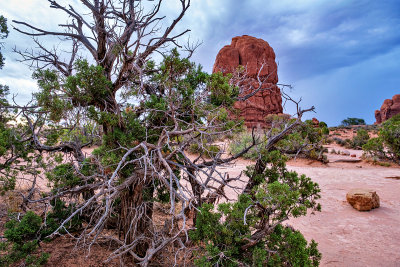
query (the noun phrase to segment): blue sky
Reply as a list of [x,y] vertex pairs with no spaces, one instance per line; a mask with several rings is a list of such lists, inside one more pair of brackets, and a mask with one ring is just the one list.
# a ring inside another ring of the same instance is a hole
[[[190,40],[201,40],[202,44],[192,59],[203,65],[205,70],[210,72],[219,49],[230,43],[232,37],[245,34],[264,39],[274,48],[278,64],[279,82],[293,85],[292,96],[303,99],[301,104],[305,109],[314,104],[317,114],[307,114],[307,118],[316,117],[332,126],[338,124],[346,117],[363,117],[367,123],[374,123],[374,110],[379,108],[385,99],[400,93],[400,0],[367,1],[363,0],[352,1],[328,0],[245,0],[192,0],[192,7],[180,25],[180,29],[190,28]],[[3,51],[6,57],[6,66],[0,73],[0,82],[10,85],[12,91],[19,94],[18,99],[27,99],[36,86],[30,78],[30,70],[14,60],[18,57],[10,52],[12,47],[29,47],[32,43],[25,37],[12,30]],[[55,22],[62,22],[64,18],[48,8],[48,2],[41,0],[13,0],[3,3],[0,13],[7,17],[10,23],[12,19],[29,20],[35,24],[55,28]],[[168,15],[174,13],[177,0],[165,1],[163,12]],[[286,113],[294,112],[291,107],[287,107]]]

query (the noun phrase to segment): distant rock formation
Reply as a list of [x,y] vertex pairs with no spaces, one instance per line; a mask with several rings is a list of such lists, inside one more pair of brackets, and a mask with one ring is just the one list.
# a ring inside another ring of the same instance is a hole
[[375,111],[375,116],[376,120],[375,124],[379,124],[383,122],[400,113],[400,94],[395,94],[392,99],[385,99],[380,109]]
[[320,124],[319,120],[314,117],[313,119],[312,117],[312,121],[313,127],[318,128],[319,126],[319,122]]
[[236,101],[234,107],[240,111],[240,117],[244,118],[246,126],[250,128],[259,126],[264,127],[268,125],[265,119],[268,114],[279,114],[283,112],[281,92],[277,84],[278,80],[277,67],[274,50],[269,46],[268,41],[245,35],[232,38],[231,44],[224,47],[219,51],[214,65],[213,72],[222,72],[223,74],[234,73],[240,65],[245,68],[245,74],[237,76],[237,84],[241,90],[239,97],[243,97],[250,94],[259,88],[259,91],[244,101]]

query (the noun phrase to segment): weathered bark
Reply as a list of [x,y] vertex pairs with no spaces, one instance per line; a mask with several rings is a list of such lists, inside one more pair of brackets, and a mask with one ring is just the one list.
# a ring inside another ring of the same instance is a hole
[[123,192],[121,196],[121,210],[119,220],[119,228],[120,234],[124,239],[126,244],[130,244],[137,243],[133,251],[140,257],[144,257],[149,247],[150,247],[152,238],[150,238],[153,231],[152,214],[153,216],[153,203],[146,200],[146,197],[153,194],[154,188],[141,182],[138,176],[138,181]]

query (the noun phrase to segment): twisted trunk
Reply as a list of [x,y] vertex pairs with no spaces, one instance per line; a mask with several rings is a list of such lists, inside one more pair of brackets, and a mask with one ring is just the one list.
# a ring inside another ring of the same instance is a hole
[[126,189],[121,196],[121,204],[120,206],[121,210],[119,220],[119,230],[122,238],[127,245],[135,243],[133,250],[138,256],[143,257],[145,256],[147,251],[151,244],[150,243],[152,239],[151,237],[154,231],[152,222],[153,208],[153,203],[149,201],[153,194],[154,190],[153,185],[147,185],[143,183],[141,177],[138,177],[137,181]]

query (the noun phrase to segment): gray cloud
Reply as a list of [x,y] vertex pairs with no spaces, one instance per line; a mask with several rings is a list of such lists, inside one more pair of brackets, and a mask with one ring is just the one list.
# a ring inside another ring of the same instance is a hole
[[[191,8],[175,32],[181,31],[187,28],[191,29],[190,39],[204,41],[192,59],[203,65],[205,70],[210,72],[217,53],[222,46],[229,44],[232,37],[245,34],[261,38],[269,42],[276,52],[279,69],[280,82],[295,84],[294,96],[303,96],[305,105],[313,104],[317,106],[321,119],[328,121],[331,125],[336,124],[347,114],[357,114],[367,106],[358,102],[357,95],[361,95],[365,102],[368,96],[375,96],[369,100],[374,107],[368,106],[368,110],[361,113],[369,123],[373,122],[373,110],[379,107],[384,98],[390,98],[398,88],[400,81],[398,57],[400,49],[400,5],[397,0],[376,1],[370,0],[304,0],[300,1],[290,0],[217,0],[193,0]],[[39,0],[12,0],[2,3],[2,14],[10,19],[28,20],[37,25],[53,28],[66,18],[48,7],[47,1]],[[27,97],[30,91],[35,90],[34,82],[30,81],[30,70],[13,61],[17,56],[10,52],[12,46],[17,45],[22,48],[32,46],[32,41],[12,30],[5,49],[7,59],[5,68],[0,72],[0,82],[10,84],[12,90],[19,92]],[[164,2],[163,13],[169,16],[176,14],[179,2],[169,0]],[[48,45],[59,44],[60,40],[46,39]],[[366,78],[374,77],[373,82],[366,82]],[[341,114],[332,112],[339,107]],[[381,84],[391,88],[383,90]],[[379,60],[385,61],[383,66]]]

